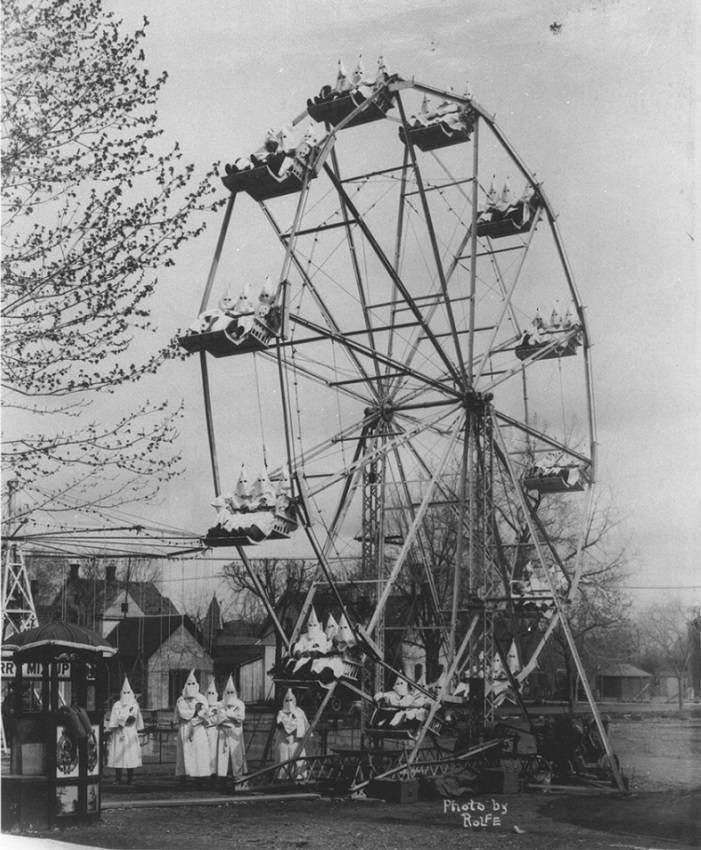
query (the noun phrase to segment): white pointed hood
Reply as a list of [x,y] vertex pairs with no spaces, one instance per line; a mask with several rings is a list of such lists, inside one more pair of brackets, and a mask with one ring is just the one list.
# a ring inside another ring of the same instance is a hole
[[274,504],[274,490],[271,482],[268,476],[267,468],[264,467],[259,474],[253,485],[251,492],[251,496],[254,502],[267,501],[272,499]]
[[500,199],[502,203],[507,205],[511,203],[511,188],[507,177],[502,188],[501,195]]
[[275,290],[270,280],[270,275],[267,274],[259,295],[259,301],[264,304],[272,304],[275,299]]
[[512,675],[516,675],[520,671],[521,667],[519,659],[518,650],[515,642],[513,639],[506,659],[509,671]]
[[312,606],[308,617],[306,629],[307,635],[310,637],[315,637],[323,633],[321,626],[313,606]]
[[227,681],[223,694],[222,700],[225,705],[230,705],[238,700],[238,695],[232,676],[230,675]]
[[338,66],[337,75],[335,88],[337,92],[342,92],[347,91],[350,87],[350,82],[348,79],[345,67],[343,61],[339,59]]
[[235,310],[239,315],[253,312],[253,304],[252,304],[250,291],[251,289],[250,282],[246,282],[242,289],[239,297],[235,305]]
[[294,711],[297,707],[297,703],[296,698],[291,688],[288,689],[284,696],[283,701],[283,711],[288,712]]
[[502,678],[505,674],[505,670],[500,656],[498,652],[496,652],[493,659],[492,666],[492,676],[495,678]]
[[556,328],[562,326],[562,318],[560,310],[560,304],[559,299],[555,299],[552,310],[550,318],[550,322],[551,326]]
[[357,642],[344,613],[342,613],[339,621],[335,639],[336,644],[339,650],[343,651],[348,648],[355,646]]
[[356,87],[363,83],[365,72],[362,54],[360,54],[358,58],[357,64],[352,75],[351,82]]
[[188,697],[194,697],[201,696],[198,682],[195,676],[194,667],[190,672],[183,688],[183,696]]
[[294,148],[294,142],[291,128],[287,126],[283,126],[280,130],[277,137],[281,150],[285,152]]
[[234,493],[237,498],[241,500],[249,499],[251,495],[251,487],[244,464],[242,462],[239,478],[236,485]]
[[131,705],[136,703],[136,698],[133,692],[127,677],[125,676],[120,695],[120,703],[125,706]]
[[325,632],[326,636],[329,640],[333,640],[337,633],[338,629],[338,625],[335,619],[330,612],[325,627]]
[[494,182],[495,176],[493,175],[490,187],[487,193],[486,200],[488,206],[494,206],[497,201],[497,194]]
[[289,496],[290,492],[290,480],[288,470],[286,464],[282,468],[282,472],[281,477],[278,481],[277,488],[277,494],[284,496]]
[[218,303],[219,310],[226,313],[233,312],[236,306],[236,299],[229,287]]
[[213,706],[217,704],[218,700],[218,696],[215,681],[216,680],[212,679],[209,684],[208,688],[206,692],[206,696],[207,702],[209,706]]
[[573,301],[569,303],[565,316],[564,325],[567,329],[571,327],[578,323],[578,318]]
[[378,65],[377,80],[378,82],[382,82],[386,76],[389,76],[389,71],[383,55],[379,55],[377,65]]

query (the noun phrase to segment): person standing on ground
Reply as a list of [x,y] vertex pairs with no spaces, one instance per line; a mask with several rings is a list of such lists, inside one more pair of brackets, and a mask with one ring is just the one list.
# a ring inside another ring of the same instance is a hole
[[127,784],[132,784],[134,769],[142,766],[142,758],[138,733],[144,729],[143,719],[137,702],[127,677],[125,677],[119,700],[115,702],[112,708],[109,724],[110,735],[107,766],[115,769],[115,783],[120,784],[122,780],[123,770],[127,771]]
[[194,669],[190,673],[175,707],[174,718],[178,726],[175,774],[184,785],[188,777],[195,778],[200,785],[210,775],[210,761],[209,744],[205,727],[207,700],[200,692]]
[[243,723],[245,719],[245,704],[238,696],[232,677],[229,676],[218,711],[218,723],[219,737],[217,770],[222,790],[230,769],[234,781],[243,776],[246,771],[245,753],[243,735]]

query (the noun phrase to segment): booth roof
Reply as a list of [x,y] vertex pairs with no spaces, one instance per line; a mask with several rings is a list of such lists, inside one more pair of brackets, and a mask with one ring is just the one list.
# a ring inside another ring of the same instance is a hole
[[[25,653],[34,652],[42,648],[47,649],[47,654],[56,654],[63,650],[79,650],[92,652],[107,657],[115,654],[116,649],[97,632],[87,627],[56,621],[51,623],[16,633],[9,637],[4,646],[4,652],[13,652],[20,656]],[[48,653],[49,647],[55,647],[54,653]]]

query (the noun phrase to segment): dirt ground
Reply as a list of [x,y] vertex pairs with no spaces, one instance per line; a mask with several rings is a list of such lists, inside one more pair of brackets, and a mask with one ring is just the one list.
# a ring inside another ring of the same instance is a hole
[[[258,850],[421,850],[451,850],[468,846],[473,850],[603,850],[607,848],[698,848],[701,836],[697,814],[701,799],[698,795],[661,792],[626,799],[541,795],[522,795],[473,798],[472,804],[485,806],[484,813],[470,811],[466,820],[461,812],[445,811],[445,801],[395,805],[375,801],[335,800],[240,803],[215,807],[197,807],[106,810],[102,823],[89,827],[72,827],[50,836],[61,841],[110,848],[191,848]],[[502,823],[493,826],[493,809],[498,807]]]
[[701,722],[649,718],[640,722],[618,717],[611,730],[613,743],[631,783],[632,794],[624,798],[611,794],[578,792],[463,798],[454,804],[439,800],[400,805],[361,799],[284,800],[225,803],[214,806],[194,806],[185,795],[180,806],[169,808],[139,808],[134,798],[120,797],[106,784],[104,798],[125,807],[104,809],[100,823],[42,833],[37,844],[31,838],[15,839],[11,845],[3,835],[2,849],[43,850],[50,846],[67,850],[67,844],[106,848],[160,848],[268,850],[367,850],[446,850],[468,847],[472,850],[577,850],[701,848]]

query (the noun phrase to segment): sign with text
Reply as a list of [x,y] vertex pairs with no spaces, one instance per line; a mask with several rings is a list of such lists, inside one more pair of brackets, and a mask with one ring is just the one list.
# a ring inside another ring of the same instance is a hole
[[[38,662],[29,662],[22,665],[22,674],[23,678],[41,678],[43,674],[43,664]],[[2,661],[0,664],[0,674],[2,678],[14,678],[16,674],[16,667],[14,661]],[[70,662],[57,662],[57,667],[58,680],[69,680],[71,677],[71,666]]]

